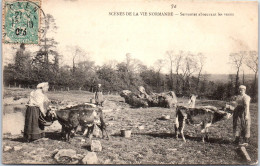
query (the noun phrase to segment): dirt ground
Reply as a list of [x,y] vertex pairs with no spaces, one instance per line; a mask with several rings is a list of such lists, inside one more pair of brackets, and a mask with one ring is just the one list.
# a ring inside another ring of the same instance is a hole
[[[106,100],[103,108],[105,117],[105,121],[108,125],[107,130],[111,136],[110,140],[94,137],[94,139],[99,140],[102,145],[102,151],[97,153],[99,164],[208,164],[248,164],[236,152],[237,147],[233,145],[232,118],[215,124],[210,129],[210,139],[204,143],[201,142],[200,127],[196,127],[187,125],[184,132],[186,137],[187,142],[185,144],[181,139],[176,140],[174,136],[174,125],[175,119],[173,110],[165,108],[131,108],[128,104],[124,103],[124,99],[119,96],[105,95]],[[60,138],[59,130],[52,130],[51,127],[46,129],[46,138],[29,143],[23,141],[22,134],[12,135],[9,133],[3,133],[2,147],[8,146],[12,147],[16,146],[23,147],[19,150],[13,150],[3,151],[2,156],[2,162],[5,164],[28,164],[32,163],[47,164],[57,164],[52,156],[52,152],[56,149],[74,149],[78,153],[84,155],[89,149],[89,139],[81,136],[77,136],[71,139],[70,143],[62,141]],[[252,160],[251,164],[257,162],[258,150],[258,126],[257,122],[258,112],[258,103],[252,103],[250,111],[252,120],[251,135],[250,141],[247,150]],[[80,103],[89,102],[93,95],[91,92],[75,91],[63,92],[57,91],[48,93],[49,100],[62,101],[66,103],[75,102]],[[4,101],[11,97],[15,97],[18,102],[20,98],[27,98],[31,90],[27,89],[5,89],[4,94]],[[198,100],[195,105],[205,105],[222,106],[226,103],[222,101]],[[131,138],[125,138],[120,135],[122,129],[131,129],[132,133]],[[161,120],[162,115],[170,115],[170,120]],[[177,99],[181,104],[186,103],[187,99]],[[41,155],[33,155],[37,153]]]

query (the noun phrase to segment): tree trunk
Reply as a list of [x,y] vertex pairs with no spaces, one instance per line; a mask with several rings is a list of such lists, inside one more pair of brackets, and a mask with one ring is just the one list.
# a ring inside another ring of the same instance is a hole
[[73,66],[72,71],[74,74],[75,70],[75,64],[74,59],[76,58],[73,58]]
[[238,68],[236,76],[236,80],[235,87],[236,88],[235,91],[236,95],[238,95],[239,89],[238,91],[239,85],[239,68]]
[[176,75],[176,92],[178,95],[179,91],[179,77],[178,70],[177,68]]
[[199,91],[199,86],[201,74],[202,68],[201,68],[198,75],[197,83],[197,87],[196,90],[198,94]]
[[173,90],[173,76],[172,67],[173,65],[172,64],[173,62],[171,60],[171,64],[170,77],[170,90]]
[[186,88],[185,89],[185,84],[186,82],[184,78],[183,81],[182,93],[184,93]]
[[161,83],[160,78],[160,71],[158,71],[157,80],[157,92],[160,92],[160,81]]
[[244,70],[243,73],[243,81],[242,79],[243,85],[245,84],[244,79],[245,81],[244,76]]

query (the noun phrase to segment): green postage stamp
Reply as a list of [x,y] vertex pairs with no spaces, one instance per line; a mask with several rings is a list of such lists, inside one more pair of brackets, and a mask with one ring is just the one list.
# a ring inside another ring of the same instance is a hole
[[26,1],[28,0],[14,1],[9,1],[7,0],[2,2],[4,7],[3,12],[3,42],[6,43],[10,43],[14,44],[18,43],[31,44],[38,44],[40,39],[39,38],[40,15],[39,9],[41,4],[39,0],[34,0]]

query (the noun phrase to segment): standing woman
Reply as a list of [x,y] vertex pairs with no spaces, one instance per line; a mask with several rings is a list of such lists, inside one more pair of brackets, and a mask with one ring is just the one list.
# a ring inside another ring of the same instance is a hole
[[98,84],[95,94],[95,97],[96,105],[99,105],[103,107],[103,104],[104,100],[102,92],[101,84]]
[[49,105],[49,101],[46,95],[45,94],[48,90],[49,89],[49,85],[48,82],[44,82],[37,85],[37,89],[31,92],[30,95],[28,105],[26,110],[25,119],[24,133],[24,137],[28,142],[32,141],[45,137],[44,129],[44,125],[39,121],[42,119],[46,116],[47,108]]
[[[251,123],[250,110],[249,105],[250,107],[250,102],[251,98],[245,93],[246,91],[246,86],[242,85],[240,86],[239,87],[239,91],[240,95],[238,96],[236,101],[237,105],[234,111],[233,118],[233,130],[235,137],[235,144],[239,144],[240,139],[240,135],[242,137],[243,141],[241,145],[248,145],[248,140],[250,137],[250,127]],[[240,126],[242,127],[239,127]]]

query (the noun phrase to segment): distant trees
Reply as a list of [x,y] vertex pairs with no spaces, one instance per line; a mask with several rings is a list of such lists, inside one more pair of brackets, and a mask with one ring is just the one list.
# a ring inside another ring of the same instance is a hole
[[152,68],[146,66],[140,60],[133,58],[131,54],[127,53],[123,62],[118,62],[114,60],[107,61],[104,65],[100,66],[96,65],[94,61],[90,58],[91,54],[79,46],[72,46],[68,47],[68,53],[71,58],[71,63],[66,65],[62,64],[62,56],[57,49],[58,44],[52,36],[57,28],[53,15],[46,15],[46,21],[45,34],[41,40],[36,52],[31,52],[23,43],[18,47],[14,46],[13,61],[4,67],[3,76],[5,86],[11,85],[25,87],[35,87],[39,82],[46,81],[50,82],[50,90],[72,90],[70,89],[94,91],[95,86],[99,83],[103,84],[104,92],[118,92],[125,89],[136,91],[138,86],[144,86],[148,92],[160,92],[174,90],[178,96],[189,95],[196,92],[201,97],[212,99],[218,99],[225,100],[236,94],[240,83],[239,78],[242,67],[248,67],[254,74],[254,81],[245,79],[244,83],[248,88],[249,95],[256,101],[258,92],[257,94],[258,55],[256,51],[231,53],[229,56],[230,61],[236,72],[236,75],[230,75],[228,82],[214,82],[209,80],[210,74],[205,74],[204,70],[206,55],[199,53],[186,52],[182,51],[176,52],[172,50],[167,50],[164,59],[158,59],[154,64]]
[[[101,66],[95,65],[94,61],[90,60],[88,53],[79,47],[73,47],[74,51],[78,50],[75,58],[71,65],[60,66],[60,61],[52,61],[49,60],[49,66],[48,70],[45,70],[45,62],[44,56],[40,56],[39,52],[32,53],[28,51],[24,45],[20,45],[17,49],[13,63],[4,67],[4,79],[5,85],[13,85],[18,86],[19,84],[23,87],[35,86],[39,81],[49,81],[51,86],[51,90],[70,90],[72,89],[94,91],[96,84],[101,83],[103,86],[105,92],[118,92],[124,89],[128,89],[132,91],[137,91],[137,87],[141,85],[145,87],[150,92],[159,92],[173,90],[170,88],[174,88],[177,95],[188,95],[192,93],[196,93],[201,97],[210,99],[227,100],[235,94],[236,87],[237,75],[229,75],[229,82],[217,82],[209,81],[210,74],[203,74],[204,60],[205,58],[203,54],[199,54],[185,53],[181,51],[173,56],[172,71],[166,75],[162,71],[165,66],[167,60],[159,59],[155,64],[153,68],[149,68],[137,59],[132,58],[130,54],[127,54],[124,62],[111,61]],[[248,88],[249,95],[254,99],[256,98],[253,94],[257,95],[257,92],[254,86],[257,79],[257,75],[253,81],[245,79],[245,84]],[[252,57],[257,58],[254,52],[250,54],[246,54],[252,56],[250,60],[244,61],[257,74],[256,64]],[[50,66],[55,65],[58,70],[52,70]],[[75,51],[71,53],[75,56]],[[44,72],[47,71],[49,75]]]
[[239,80],[240,69],[241,69],[245,56],[246,52],[242,51],[238,53],[232,53],[229,55],[231,64],[236,68],[236,75],[235,90],[235,94],[238,94]]
[[173,70],[175,58],[174,51],[171,50],[166,52],[168,59],[167,59],[169,62],[170,73],[169,76],[169,86],[170,90],[174,90],[173,87],[174,83],[173,76]]
[[197,93],[201,92],[199,87],[200,81],[203,76],[202,74],[205,63],[205,55],[201,53],[199,53],[196,55],[190,52],[179,51],[178,53],[173,53],[175,52],[171,50],[166,52],[167,57],[166,57],[165,61],[167,61],[170,69],[169,77],[169,88],[174,90],[176,93],[181,95],[189,93]]
[[258,53],[255,51],[251,51],[246,55],[249,55],[245,58],[245,62],[246,66],[254,72],[254,76],[253,89],[251,92],[254,98],[252,99],[255,101],[257,100],[258,90],[258,85],[257,87],[258,83],[257,81],[258,69]]
[[197,83],[197,87],[196,91],[199,92],[200,78],[201,80],[202,72],[203,68],[204,68],[206,57],[203,53],[198,53],[197,57],[198,59],[198,72]]
[[176,78],[176,86],[175,90],[176,88],[176,93],[178,94],[180,90],[180,79],[179,72],[181,65],[182,59],[184,58],[184,54],[183,51],[179,51],[179,54],[176,55],[175,60],[175,64]]
[[25,46],[24,44],[20,44],[19,49],[18,47],[16,53],[15,51],[14,59],[13,63],[11,63],[6,66],[4,66],[4,73],[3,71],[4,77],[4,83],[5,85],[9,85],[11,84],[19,86],[26,83],[27,82],[33,82],[34,75],[33,75],[31,63],[31,57],[30,52],[27,51]]
[[34,72],[37,76],[36,77],[37,82],[44,81],[48,81],[52,83],[53,83],[54,78],[58,76],[59,71],[59,61],[61,57],[61,56],[56,49],[58,43],[57,43],[53,37],[48,36],[48,34],[53,33],[55,34],[57,28],[54,17],[52,15],[48,14],[47,14],[45,18],[46,19],[44,29],[44,34],[40,40],[39,49],[32,57],[32,67]]
[[114,92],[118,92],[122,89],[126,89],[127,88],[123,81],[120,78],[116,70],[114,70],[111,66],[105,65],[104,65],[98,69],[96,73],[97,74],[100,81],[101,84],[102,82],[104,90],[107,91]]
[[157,73],[155,79],[156,77],[156,87],[157,87],[156,91],[159,92],[164,90],[164,86],[162,89],[162,82],[164,85],[164,81],[161,76],[161,71],[163,67],[165,64],[165,60],[161,59],[159,59],[155,62],[154,67],[155,65],[155,70]]
[[30,63],[31,63],[30,59],[30,55],[29,52],[26,51],[25,46],[24,44],[20,44],[20,48],[17,51],[15,56],[14,71],[14,78],[15,82],[20,83],[24,82],[29,80],[31,76],[31,67]]
[[[196,72],[198,68],[197,61],[195,55],[191,54],[192,53],[187,53],[185,57],[181,66],[181,72],[182,70],[181,76],[183,77],[181,77],[183,81],[183,92],[191,92],[191,83],[190,78],[191,80],[191,75]],[[193,87],[194,88],[196,88],[194,84]]]
[[[230,56],[230,61],[232,65],[236,70],[236,74],[234,90],[234,94],[238,94],[238,88],[240,84],[239,80],[241,79],[239,77],[241,69],[244,65],[244,67],[248,67],[250,70],[254,72],[254,79],[253,83],[245,82],[243,77],[243,84],[247,85],[247,91],[254,101],[258,100],[257,99],[257,87],[258,89],[257,85],[258,63],[258,53],[255,51],[239,51],[241,52],[231,53]],[[232,87],[232,85],[228,85],[231,87]],[[232,84],[232,82],[229,83]]]

